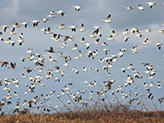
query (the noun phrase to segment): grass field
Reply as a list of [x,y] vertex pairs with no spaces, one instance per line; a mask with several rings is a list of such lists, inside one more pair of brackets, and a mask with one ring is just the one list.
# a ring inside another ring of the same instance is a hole
[[[105,122],[114,123],[163,123],[164,121],[164,111],[157,111],[155,105],[153,106],[155,107],[149,107],[149,105],[145,103],[141,103],[136,107],[140,110],[134,110],[137,108],[132,106],[131,104],[125,105],[121,104],[118,100],[117,103],[113,104],[98,104],[97,101],[94,105],[90,106],[86,106],[78,107],[75,103],[75,107],[72,109],[66,106],[66,108],[69,110],[65,111],[57,110],[52,107],[42,107],[38,108],[40,111],[40,113],[33,113],[28,109],[27,109],[23,111],[17,111],[17,113],[13,114],[8,114],[2,113],[0,116],[0,122],[3,123],[79,123],[107,123]],[[58,113],[50,113],[55,110]]]

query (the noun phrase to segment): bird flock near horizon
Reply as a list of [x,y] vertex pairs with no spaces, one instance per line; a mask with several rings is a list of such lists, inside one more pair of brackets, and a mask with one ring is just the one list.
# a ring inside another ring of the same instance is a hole
[[[100,101],[104,102],[109,101],[107,98],[109,95],[114,97],[112,101],[117,100],[115,94],[120,94],[122,99],[129,99],[129,104],[137,103],[138,105],[141,104],[140,98],[145,97],[148,99],[153,100],[155,95],[151,92],[151,88],[156,85],[156,88],[162,88],[162,81],[153,81],[153,78],[157,73],[156,67],[152,64],[148,62],[142,62],[140,63],[145,70],[144,72],[148,77],[148,82],[143,82],[143,86],[147,93],[145,94],[130,91],[127,93],[122,89],[126,87],[131,87],[131,85],[135,85],[134,89],[138,90],[138,85],[134,82],[139,79],[141,82],[144,77],[137,69],[133,63],[129,64],[119,70],[126,76],[124,83],[118,85],[118,88],[112,88],[112,86],[118,82],[114,79],[111,79],[112,74],[109,70],[115,66],[125,55],[126,57],[126,52],[130,52],[132,54],[137,54],[140,49],[138,49],[138,45],[134,45],[133,47],[129,48],[122,48],[118,49],[118,52],[114,54],[110,54],[110,50],[109,46],[111,42],[115,42],[115,37],[119,36],[123,37],[123,43],[128,43],[131,37],[129,36],[130,34],[144,40],[141,45],[145,46],[149,44],[149,38],[143,36],[142,31],[137,28],[126,29],[119,33],[113,29],[108,31],[111,32],[108,37],[104,37],[104,33],[100,33],[104,26],[96,25],[98,26],[93,25],[89,27],[85,27],[85,23],[81,23],[79,27],[75,25],[65,26],[68,24],[59,23],[59,27],[48,27],[37,30],[43,32],[43,35],[49,35],[49,39],[48,42],[52,43],[52,45],[42,50],[46,55],[35,53],[35,49],[32,48],[33,44],[27,49],[23,49],[27,56],[28,57],[19,56],[21,63],[25,65],[21,74],[22,79],[17,77],[13,78],[0,78],[0,85],[2,91],[6,91],[6,95],[1,98],[0,105],[0,110],[3,115],[5,107],[12,104],[16,107],[12,110],[14,114],[15,113],[21,111],[23,109],[32,109],[36,106],[39,110],[42,104],[47,103],[45,101],[55,97],[62,100],[62,96],[66,95],[70,97],[68,101],[65,104],[78,103],[86,106],[90,103],[88,102],[93,100],[94,94],[100,97]],[[18,44],[21,48],[27,41],[24,32],[17,34],[17,29],[21,28],[28,29],[29,24],[34,28],[39,27],[40,24],[48,23],[57,17],[57,13],[63,17],[68,13],[62,10],[55,11],[50,11],[50,13],[41,18],[37,20],[30,20],[26,22],[16,22],[12,25],[5,25],[1,26],[2,30],[0,33],[0,37],[1,43],[5,43],[9,47],[13,47]],[[96,76],[100,72],[105,70],[108,80],[102,80],[102,82],[98,82],[95,80],[91,82],[87,79],[81,83],[85,83],[84,89],[80,91],[77,87],[76,93],[71,92],[72,87],[75,90],[73,81],[66,83],[60,81],[68,74],[73,73],[75,74],[69,78],[78,78],[78,75],[82,74],[86,74],[90,71]],[[55,84],[64,84],[63,88],[56,90],[49,90],[49,93],[44,93],[44,90],[40,95],[36,95],[35,92],[38,86],[44,89],[47,87],[46,80],[50,80],[53,84],[51,86]],[[80,62],[84,57],[88,59],[87,64],[91,62],[98,63],[102,64],[102,67],[93,67],[95,66],[86,67],[87,65],[82,63],[83,67],[80,68],[77,66],[70,68],[71,61]],[[12,71],[17,71],[17,67],[20,65],[16,63],[17,62],[0,59],[1,69],[9,69]],[[20,84],[23,77],[26,81],[25,86],[26,90],[23,92],[25,96],[30,94],[35,96],[31,99],[27,99],[24,97],[20,97],[18,91],[17,93],[17,88],[21,88]],[[81,40],[76,40],[75,36],[65,34],[57,34],[58,30],[64,30],[66,29],[70,29],[70,32],[74,35],[78,32],[81,32]],[[107,16],[99,19],[104,23],[112,24],[112,13],[107,13]],[[139,4],[139,6],[135,8],[130,6],[123,8],[128,10],[126,11],[134,11],[138,10],[145,11],[144,5]],[[74,9],[76,13],[80,14],[80,12],[86,7],[78,6],[73,6],[69,9]],[[145,2],[145,5],[148,5],[150,10],[159,5],[154,2]],[[162,51],[162,42],[158,42],[153,45],[157,47],[156,50]],[[87,32],[87,28],[94,30],[87,35],[83,35],[83,32]],[[49,112],[50,112],[51,103],[43,110]],[[149,28],[144,30],[144,32],[152,34],[151,28]],[[72,53],[66,53],[59,49],[69,49]],[[94,90],[91,89],[101,85],[103,89]],[[164,30],[155,30],[156,33],[164,34]],[[159,104],[160,103],[164,102],[164,98],[162,97],[158,99]],[[11,36],[7,37],[2,37],[6,32]],[[60,44],[59,48],[54,48],[54,44]],[[16,97],[16,105],[12,100],[13,97]],[[13,35],[17,37],[17,40],[12,40]],[[45,68],[47,64],[52,64],[49,68]],[[31,66],[26,66],[25,63],[31,63]],[[85,98],[85,94],[89,95],[88,99]],[[96,49],[92,49],[93,45],[97,47]],[[103,51],[103,56],[98,54]],[[101,41],[103,37],[107,41]],[[55,109],[60,108],[56,104]],[[14,88],[11,88],[11,84],[15,86]],[[64,105],[60,107],[62,108],[66,107]],[[55,32],[51,31],[55,28]],[[92,42],[88,41],[90,40],[95,40]],[[128,74],[130,70],[132,74]],[[60,92],[60,95],[55,93]],[[57,56],[54,59],[54,55]],[[110,94],[107,92],[110,91]],[[59,61],[61,62],[59,65]]]

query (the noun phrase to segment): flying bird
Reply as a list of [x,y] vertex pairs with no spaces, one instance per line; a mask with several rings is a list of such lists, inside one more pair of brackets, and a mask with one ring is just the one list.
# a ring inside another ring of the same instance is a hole
[[23,26],[26,28],[27,28],[28,22],[23,22],[19,24],[25,25]]
[[40,18],[41,21],[42,19],[44,24],[45,23],[51,19],[45,18]]
[[149,5],[149,8],[151,8],[155,5],[157,4],[154,2],[146,2],[144,3]]
[[33,27],[37,26],[39,25],[37,24],[41,22],[38,20],[31,20],[29,21],[33,23]]
[[11,61],[10,66],[12,66],[7,68],[9,69],[16,69],[16,63],[12,63]]
[[84,24],[81,24],[81,28],[77,30],[82,31],[80,32],[86,31],[84,28]]
[[57,11],[54,12],[57,13],[63,16],[64,16],[65,12],[61,10]]
[[44,50],[47,52],[51,53],[55,53],[55,50],[54,52],[53,47],[49,47],[51,48],[48,50]]
[[142,11],[146,10],[145,9],[140,3],[138,7],[136,7],[136,8]]
[[46,17],[50,17],[51,18],[55,17],[54,12],[55,11],[50,11],[50,14],[48,15],[46,15]]
[[125,8],[125,9],[130,10],[134,10],[134,8],[130,6],[126,7]]
[[111,22],[111,14],[110,14],[105,18],[107,19],[102,19],[102,21],[109,23]]
[[157,43],[155,44],[160,51],[161,47],[162,43]]
[[78,6],[72,6],[73,9],[74,7],[76,11],[78,11],[84,7]]

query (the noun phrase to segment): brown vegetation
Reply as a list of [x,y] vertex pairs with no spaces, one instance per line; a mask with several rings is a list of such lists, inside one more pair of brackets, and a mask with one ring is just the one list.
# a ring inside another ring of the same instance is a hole
[[[3,123],[52,123],[56,122],[67,123],[78,123],[76,122],[84,123],[82,122],[91,123],[104,123],[108,122],[113,123],[125,123],[123,122],[130,123],[139,123],[146,122],[144,123],[164,122],[164,111],[145,111],[147,112],[136,110],[132,110],[130,109],[130,105],[122,105],[122,104],[118,102],[117,104],[105,105],[99,105],[95,104],[92,108],[88,106],[87,106],[83,109],[81,109],[75,106],[74,110],[71,110],[69,107],[69,111],[65,112],[51,113],[45,113],[47,112],[43,110],[40,114],[25,112],[23,112],[23,111],[16,114],[1,114],[0,117],[0,122]],[[44,108],[47,109],[49,108]]]

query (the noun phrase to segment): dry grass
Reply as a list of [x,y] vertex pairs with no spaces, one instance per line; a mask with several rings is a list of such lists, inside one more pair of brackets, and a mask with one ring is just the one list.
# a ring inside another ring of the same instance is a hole
[[141,123],[143,122],[148,123],[152,123],[156,122],[160,123],[164,122],[164,111],[146,111],[146,112],[135,110],[130,110],[130,109],[129,105],[123,105],[119,103],[112,105],[99,105],[99,107],[95,106],[97,107],[93,106],[94,108],[91,109],[91,107],[86,106],[83,110],[79,111],[80,109],[76,110],[78,111],[73,111],[71,110],[66,112],[60,113],[55,113],[49,114],[51,113],[46,113],[43,111],[39,114],[32,113],[26,112],[20,112],[16,114],[6,114],[0,115],[0,122],[3,123],[52,123],[56,122],[67,123],[78,123],[76,122],[83,123],[104,123],[108,122],[113,123],[125,123],[123,122],[130,123]]
[[[116,103],[112,104],[108,99],[106,96],[106,102],[103,102],[99,95],[96,100],[93,100],[92,105],[87,104],[87,105],[82,104],[82,106],[78,106],[77,103],[74,102],[69,95],[70,94],[67,94],[70,99],[70,100],[74,106],[74,108],[71,108],[59,98],[58,98],[61,103],[65,106],[66,110],[62,111],[53,107],[49,106],[46,106],[46,104],[49,99],[45,102],[43,106],[32,107],[34,108],[32,109],[24,109],[24,111],[22,111],[16,110],[13,114],[9,114],[1,113],[0,118],[0,123],[163,123],[164,121],[164,111],[161,111],[157,110],[157,105],[154,104],[153,101],[149,101],[149,102],[143,99],[141,100],[134,96],[138,102],[136,106],[134,108],[134,103],[124,104],[116,100]],[[38,109],[39,113],[38,114],[30,112],[34,109]],[[52,113],[52,112],[56,112],[57,113]],[[150,102],[152,103],[150,106]]]

